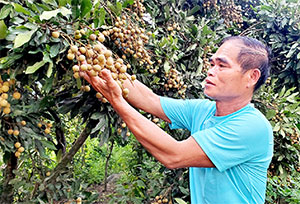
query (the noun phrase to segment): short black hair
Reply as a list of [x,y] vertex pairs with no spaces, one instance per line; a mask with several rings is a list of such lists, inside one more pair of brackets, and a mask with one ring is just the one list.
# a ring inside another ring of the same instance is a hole
[[260,41],[250,37],[242,36],[230,36],[225,38],[224,38],[222,42],[220,43],[222,44],[229,41],[236,40],[240,41],[243,45],[238,55],[238,59],[237,60],[240,65],[245,72],[248,70],[256,68],[260,69],[261,75],[254,88],[254,92],[255,91],[263,85],[268,77],[270,73],[270,66],[271,49]]

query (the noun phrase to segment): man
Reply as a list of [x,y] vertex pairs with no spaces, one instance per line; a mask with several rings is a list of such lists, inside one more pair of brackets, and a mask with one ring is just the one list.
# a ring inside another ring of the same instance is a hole
[[[83,74],[84,78],[98,91],[102,93],[125,122],[140,143],[159,161],[167,167],[171,169],[175,168],[190,167],[190,182],[191,204],[209,203],[214,204],[220,203],[231,204],[254,203],[264,203],[267,177],[267,169],[271,161],[273,150],[273,140],[272,129],[269,123],[261,113],[250,104],[253,93],[265,82],[269,72],[269,51],[262,43],[254,39],[245,37],[230,37],[225,39],[219,49],[211,58],[211,68],[208,70],[204,94],[215,101],[198,99],[190,100],[177,100],[158,96],[140,82],[136,81],[132,84],[128,80],[123,85],[130,90],[127,102],[122,96],[121,89],[111,76],[109,70],[103,70],[101,78]],[[150,113],[170,123],[171,128],[185,128],[191,131],[191,136],[183,141],[177,141],[139,113],[132,106]]]

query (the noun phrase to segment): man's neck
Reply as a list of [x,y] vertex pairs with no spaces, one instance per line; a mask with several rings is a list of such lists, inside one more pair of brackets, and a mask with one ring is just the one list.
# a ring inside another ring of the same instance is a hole
[[248,98],[249,97],[245,98],[239,98],[228,101],[220,101],[216,100],[216,112],[215,116],[225,116],[235,112],[246,106],[246,105],[250,103],[252,97]]

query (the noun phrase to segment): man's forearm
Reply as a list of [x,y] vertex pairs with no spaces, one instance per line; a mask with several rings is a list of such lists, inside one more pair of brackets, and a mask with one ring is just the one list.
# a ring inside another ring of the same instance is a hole
[[154,93],[153,92],[153,91],[143,84],[137,80],[131,81],[127,79],[124,83],[123,85],[124,87],[129,89],[129,92],[128,97],[126,100],[133,106],[144,111],[152,114],[168,122],[170,122],[170,121],[166,116],[163,111],[161,106],[159,96]]

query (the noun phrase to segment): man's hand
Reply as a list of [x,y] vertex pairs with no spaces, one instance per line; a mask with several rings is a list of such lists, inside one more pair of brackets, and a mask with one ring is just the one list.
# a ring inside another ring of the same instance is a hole
[[112,78],[111,73],[108,69],[103,69],[101,72],[101,77],[97,76],[92,76],[90,72],[81,72],[80,75],[91,84],[96,91],[99,92],[112,104],[117,101],[121,99],[122,99],[122,91],[121,89],[115,80]]

